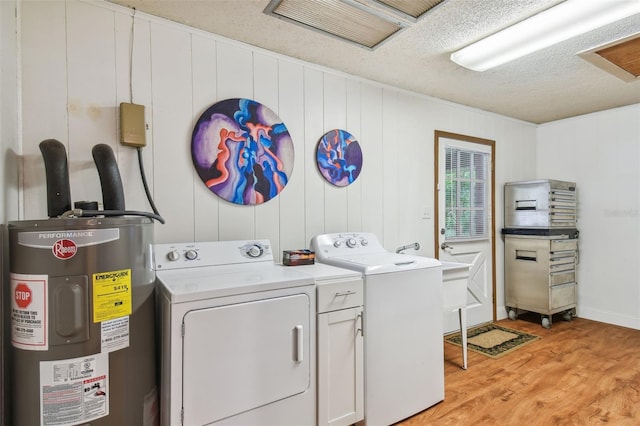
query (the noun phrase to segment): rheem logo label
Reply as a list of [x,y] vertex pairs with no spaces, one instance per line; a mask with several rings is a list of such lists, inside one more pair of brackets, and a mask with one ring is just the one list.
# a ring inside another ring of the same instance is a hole
[[60,239],[55,242],[52,247],[52,251],[54,256],[59,259],[66,260],[71,258],[75,255],[77,251],[77,247],[74,241],[67,239]]

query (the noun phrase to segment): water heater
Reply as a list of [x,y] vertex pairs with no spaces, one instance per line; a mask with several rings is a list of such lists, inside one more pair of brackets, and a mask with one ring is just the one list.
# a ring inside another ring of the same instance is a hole
[[94,426],[129,425],[136,426],[157,424],[158,411],[154,327],[155,310],[154,293],[155,274],[152,268],[153,222],[147,217],[95,217],[91,218],[55,218],[44,220],[10,222],[8,227],[10,260],[8,289],[5,293],[9,310],[4,317],[10,328],[9,344],[11,377],[9,389],[12,408],[11,424],[17,426],[90,424]]

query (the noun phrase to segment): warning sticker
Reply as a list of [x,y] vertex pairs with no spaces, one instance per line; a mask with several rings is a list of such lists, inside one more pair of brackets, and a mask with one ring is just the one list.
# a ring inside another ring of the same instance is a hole
[[107,352],[78,358],[40,362],[40,387],[41,425],[46,426],[52,425],[63,426],[70,426],[84,423],[107,416],[109,412],[109,383],[108,379],[109,361]]
[[104,272],[93,274],[93,322],[95,323],[118,318],[132,314],[131,274],[131,269]]
[[48,275],[32,275],[11,273],[10,279],[11,323],[11,336],[13,347],[29,350],[48,350],[48,324],[47,320],[48,292]]

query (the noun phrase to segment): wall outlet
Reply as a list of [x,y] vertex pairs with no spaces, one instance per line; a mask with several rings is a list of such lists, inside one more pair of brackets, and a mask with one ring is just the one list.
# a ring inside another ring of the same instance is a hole
[[120,141],[122,145],[136,147],[142,147],[146,146],[146,131],[144,111],[145,106],[129,103],[120,103]]

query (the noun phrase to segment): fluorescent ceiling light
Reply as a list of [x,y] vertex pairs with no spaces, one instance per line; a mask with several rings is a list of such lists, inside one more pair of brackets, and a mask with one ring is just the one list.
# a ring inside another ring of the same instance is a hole
[[450,59],[463,67],[476,71],[484,71],[587,32],[633,15],[640,13],[640,0],[621,0],[613,1],[591,0],[566,0],[566,1],[453,53]]

